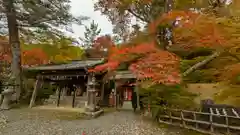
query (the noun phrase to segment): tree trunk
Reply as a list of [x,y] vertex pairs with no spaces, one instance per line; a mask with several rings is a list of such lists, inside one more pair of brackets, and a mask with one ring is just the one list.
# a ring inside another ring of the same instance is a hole
[[21,72],[22,74],[21,63],[21,56],[20,43],[18,26],[16,16],[16,12],[14,6],[14,1],[12,0],[3,0],[4,6],[6,10],[5,13],[7,17],[8,26],[9,36],[9,42],[11,46],[12,56],[12,66],[11,64],[12,70],[12,75],[11,77],[14,84],[15,85],[16,85],[15,89],[16,95],[16,99],[19,100],[21,91],[22,89],[22,77]]
[[221,55],[219,54],[223,53],[218,51],[214,53],[204,60],[198,63],[197,63],[185,71],[183,74],[184,77],[191,73],[197,69],[205,65],[217,57]]

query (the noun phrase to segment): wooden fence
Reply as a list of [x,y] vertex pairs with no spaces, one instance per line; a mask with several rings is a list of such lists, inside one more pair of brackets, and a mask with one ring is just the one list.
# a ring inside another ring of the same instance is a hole
[[211,113],[199,112],[183,110],[173,109],[167,109],[161,113],[158,117],[158,122],[178,126],[188,129],[194,130],[202,133],[214,135],[225,134],[236,135],[240,135],[240,117],[238,116],[231,116],[227,115],[226,111],[223,111],[224,116],[220,113],[216,114],[217,113]]

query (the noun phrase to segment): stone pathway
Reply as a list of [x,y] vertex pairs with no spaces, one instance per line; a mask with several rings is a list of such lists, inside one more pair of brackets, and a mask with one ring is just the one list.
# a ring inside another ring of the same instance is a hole
[[7,119],[7,122],[0,122],[0,135],[82,135],[84,131],[86,135],[176,135],[180,133],[174,132],[170,132],[164,128],[160,128],[155,126],[150,122],[143,121],[140,116],[136,115],[131,111],[124,111],[109,113],[102,116],[96,119],[88,120],[78,119],[80,120],[62,120],[54,118],[56,113],[46,117],[46,114],[50,114],[51,112],[44,113],[43,110],[38,111],[34,111],[27,109],[15,109],[7,111],[0,111],[0,117],[6,117],[4,118],[0,118],[0,121]]

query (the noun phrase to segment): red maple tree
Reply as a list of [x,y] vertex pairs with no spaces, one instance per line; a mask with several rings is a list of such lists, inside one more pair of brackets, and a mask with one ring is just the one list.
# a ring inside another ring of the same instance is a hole
[[7,41],[6,37],[1,36],[0,39],[0,61],[2,61],[9,62],[11,58],[11,50]]
[[[22,65],[30,66],[43,64],[47,64],[49,61],[49,59],[46,53],[40,48],[34,48],[30,50],[24,50],[20,53],[22,53],[22,57],[21,59]],[[9,44],[6,38],[7,37],[0,37],[0,61],[4,62],[11,63],[12,58],[11,49]]]
[[49,58],[45,52],[40,48],[34,48],[30,50],[26,50],[22,51],[22,61],[21,59],[22,65],[34,66],[35,65],[45,64],[49,63]]
[[190,49],[194,47],[209,47],[217,49],[225,49],[229,47],[232,47],[233,43],[230,39],[231,37],[228,30],[219,23],[217,18],[213,16],[205,14],[201,14],[189,11],[172,11],[161,16],[156,20],[149,24],[149,34],[153,37],[151,42],[139,43],[132,45],[122,45],[119,47],[113,46],[110,50],[110,52],[107,59],[107,63],[98,66],[92,71],[115,70],[123,63],[127,63],[130,62],[129,70],[130,70],[136,75],[138,79],[150,78],[153,83],[170,84],[175,84],[181,82],[181,77],[179,69],[180,63],[180,58],[176,55],[166,50],[162,50],[158,48],[155,41],[159,26],[168,24],[178,20],[178,25],[173,31],[174,43],[171,47],[178,46],[186,49]]
[[114,44],[111,37],[112,36],[106,35],[99,37],[98,38],[94,40],[94,42],[92,46],[92,48],[86,50],[87,57],[90,58],[104,58],[109,55],[108,54],[108,53],[111,47],[115,45]]
[[105,64],[97,66],[92,70],[90,71],[100,72],[98,71],[109,70],[115,70],[123,63],[130,63],[129,70],[130,70],[136,75],[138,79],[151,78],[153,83],[174,84],[179,83],[181,80],[179,68],[179,61],[180,59],[174,54],[167,51],[162,50],[158,49],[154,43],[144,43],[133,46],[127,46],[119,47],[113,46],[111,49],[107,60],[109,60]]

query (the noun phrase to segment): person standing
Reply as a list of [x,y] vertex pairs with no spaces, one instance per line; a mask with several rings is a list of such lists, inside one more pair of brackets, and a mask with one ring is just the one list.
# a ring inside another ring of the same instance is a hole
[[137,107],[137,93],[134,91],[132,91],[132,99],[131,97],[132,104],[132,108],[134,109],[134,113],[136,111]]

